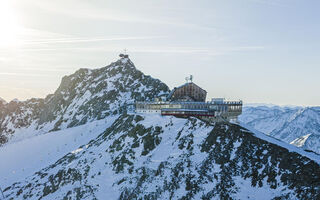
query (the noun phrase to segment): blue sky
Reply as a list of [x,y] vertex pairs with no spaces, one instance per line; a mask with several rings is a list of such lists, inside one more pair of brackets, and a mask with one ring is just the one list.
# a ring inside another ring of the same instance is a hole
[[195,82],[207,90],[209,97],[223,97],[236,100],[241,99],[246,103],[260,102],[287,105],[319,105],[320,99],[319,87],[320,83],[319,74],[320,32],[319,15],[320,2],[316,0],[249,0],[167,1],[143,1],[69,0],[43,1],[1,0],[0,28],[3,30],[0,34],[0,97],[10,100],[16,97],[22,100],[33,97],[43,97],[57,88],[62,77],[82,67],[95,68],[104,66],[116,60],[118,55],[124,48],[128,49],[130,57],[137,67],[145,73],[162,80],[172,87],[184,83],[184,77],[193,74]]

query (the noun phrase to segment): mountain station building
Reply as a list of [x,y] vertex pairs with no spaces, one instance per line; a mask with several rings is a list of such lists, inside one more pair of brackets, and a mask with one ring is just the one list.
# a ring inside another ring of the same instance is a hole
[[192,75],[190,78],[186,78],[187,82],[179,87],[175,87],[169,94],[166,98],[156,98],[155,101],[149,102],[144,101],[144,102],[139,101],[135,103],[135,111],[138,113],[158,113],[165,116],[170,115],[178,117],[185,117],[193,116],[208,121],[237,121],[238,116],[242,113],[242,101],[227,101],[223,98],[214,98],[210,101],[206,101],[207,92],[196,84],[192,82]]

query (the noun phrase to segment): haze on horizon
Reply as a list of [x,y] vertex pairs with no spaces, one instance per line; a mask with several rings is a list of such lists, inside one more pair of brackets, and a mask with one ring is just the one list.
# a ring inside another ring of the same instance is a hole
[[194,75],[194,82],[208,91],[208,97],[223,97],[236,100],[241,99],[246,103],[269,103],[287,105],[320,105],[319,80],[320,25],[318,21],[320,17],[320,2],[316,0],[246,0],[240,1],[206,0],[202,1],[180,0],[149,1],[145,0],[137,2],[126,0],[114,1],[104,0],[78,1],[74,0],[38,1],[0,0],[0,96],[8,101],[15,98],[22,100],[33,97],[44,97],[57,89],[63,76],[73,73],[80,68],[96,68],[105,66],[118,59],[118,55],[125,47],[128,51],[131,59],[139,70],[163,81],[171,88],[184,83],[184,78],[190,74]]

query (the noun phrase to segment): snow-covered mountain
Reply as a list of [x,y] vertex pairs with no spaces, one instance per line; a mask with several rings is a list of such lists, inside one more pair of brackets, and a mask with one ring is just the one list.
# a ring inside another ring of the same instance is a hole
[[165,84],[138,71],[129,59],[121,59],[106,67],[94,70],[82,69],[72,75],[65,77],[57,91],[44,99],[33,99],[22,102],[17,101],[6,104],[1,109],[1,135],[5,136],[7,143],[0,148],[0,164],[0,186],[6,199],[170,199],[320,199],[320,156],[310,152],[306,152],[301,149],[232,123],[222,123],[210,124],[195,118],[184,119],[154,114],[137,114],[124,109],[135,100],[149,100],[157,96],[168,94],[169,90]]
[[[299,153],[298,149],[292,149],[283,143],[268,141],[261,139],[249,131],[237,125],[226,123],[220,123],[213,126],[194,118],[188,119],[181,119],[149,114],[144,115],[122,114],[104,131],[103,123],[99,123],[96,131],[102,132],[89,142],[71,150],[55,162],[27,177],[4,188],[5,199],[149,199],[275,199],[316,199],[320,197],[320,171],[319,164],[320,160],[316,155],[305,152],[304,156]],[[78,130],[78,135],[82,134],[89,136],[91,128]],[[30,164],[25,164],[13,176],[21,174],[22,168],[30,168]],[[56,157],[58,150],[52,150],[49,156]],[[24,142],[24,147],[27,148],[35,142]],[[62,130],[66,135],[70,129]],[[8,150],[10,145],[3,147]],[[24,158],[21,162],[28,158]]]
[[49,95],[44,99],[32,99],[25,101],[12,101],[7,104],[0,106],[0,145],[10,141],[16,141],[21,139],[50,131],[59,130],[84,124],[88,122],[105,118],[107,116],[117,114],[125,111],[125,106],[131,104],[136,100],[151,100],[157,95],[164,95],[168,93],[169,89],[166,85],[159,80],[143,74],[141,71],[137,70],[129,58],[123,58],[103,68],[91,70],[89,69],[81,69],[69,76],[63,77],[61,84],[54,94]]
[[243,108],[243,114],[239,117],[239,121],[246,124],[255,129],[286,142],[303,148],[309,150],[320,153],[320,107],[291,107],[269,106],[247,106]]

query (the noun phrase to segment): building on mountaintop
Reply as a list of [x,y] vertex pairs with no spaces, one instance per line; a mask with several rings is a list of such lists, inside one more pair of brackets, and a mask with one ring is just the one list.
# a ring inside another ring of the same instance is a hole
[[119,57],[122,58],[128,58],[130,56],[128,54],[124,54],[123,53],[119,54]]
[[119,56],[121,58],[129,58],[129,55],[127,53],[127,49],[126,50],[125,48],[123,52],[125,53],[120,53]]
[[237,121],[238,116],[242,113],[242,101],[227,101],[223,98],[211,98],[213,100],[206,102],[207,91],[192,82],[193,77],[191,76],[186,79],[186,83],[180,86],[173,89],[166,98],[160,99],[156,98],[155,101],[147,102],[135,102],[135,111],[138,113],[158,113],[162,115],[170,115],[178,117],[188,117],[192,116],[197,117],[204,120],[212,122],[221,121]]
[[176,87],[172,90],[167,98],[173,101],[188,101],[201,102],[205,102],[207,94],[207,92],[203,89],[194,83],[192,82],[188,82],[183,85],[179,87]]

